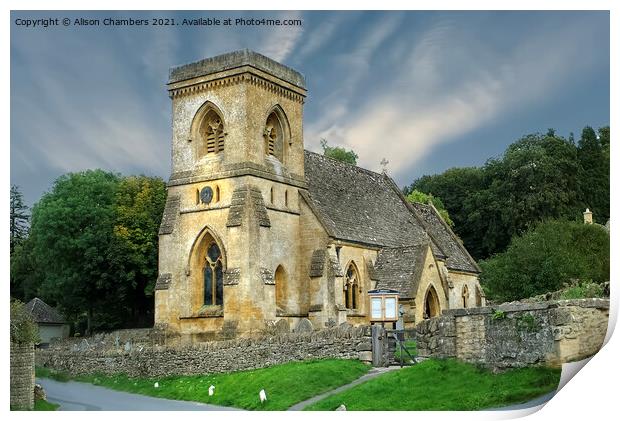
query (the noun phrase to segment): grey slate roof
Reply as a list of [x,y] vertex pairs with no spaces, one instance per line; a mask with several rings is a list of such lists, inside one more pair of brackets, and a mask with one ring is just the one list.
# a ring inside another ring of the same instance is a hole
[[246,49],[227,53],[195,62],[177,66],[171,68],[169,72],[169,83],[174,83],[180,81],[236,68],[248,65],[278,77],[298,87],[305,89],[306,85],[304,76],[297,71],[256,52]]
[[65,318],[55,309],[44,302],[40,298],[35,297],[25,305],[26,310],[31,313],[33,317],[35,322],[39,323],[48,324],[62,324],[66,323]]
[[422,244],[413,246],[394,248],[384,248],[379,251],[376,262],[370,278],[377,281],[376,289],[393,289],[399,291],[401,298],[415,298],[422,272],[424,268],[424,262],[428,248],[428,244]]
[[413,202],[412,206],[414,210],[420,218],[426,230],[429,234],[434,242],[441,248],[446,257],[446,266],[451,269],[477,273],[481,272],[475,261],[468,253],[457,237],[432,206]]
[[428,237],[414,215],[405,204],[401,197],[402,193],[389,177],[307,151],[305,151],[305,174],[308,185],[308,195],[302,194],[325,227],[329,235],[339,239],[382,247],[395,247],[428,243]]

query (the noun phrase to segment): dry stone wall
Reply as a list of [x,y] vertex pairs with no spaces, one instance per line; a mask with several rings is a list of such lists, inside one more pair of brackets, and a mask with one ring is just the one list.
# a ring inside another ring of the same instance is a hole
[[34,405],[34,395],[35,375],[34,370],[35,354],[33,344],[17,344],[11,343],[10,354],[10,405],[11,409],[33,409]]
[[222,341],[170,346],[160,345],[150,345],[146,342],[128,347],[122,346],[116,347],[60,347],[38,350],[36,354],[37,365],[68,372],[75,375],[97,373],[113,374],[122,373],[131,376],[152,377],[217,373],[260,368],[292,361],[298,361],[322,358],[359,359],[368,361],[372,358],[369,352],[371,347],[370,326],[356,327],[345,325],[337,328],[305,333],[289,333],[260,338],[244,338]]
[[468,362],[499,368],[519,367],[536,364],[557,365],[586,358],[596,353],[603,344],[608,324],[609,299],[582,299],[547,302],[507,303],[499,306],[449,310],[440,317],[423,321],[416,326],[419,355],[423,357],[456,358]]

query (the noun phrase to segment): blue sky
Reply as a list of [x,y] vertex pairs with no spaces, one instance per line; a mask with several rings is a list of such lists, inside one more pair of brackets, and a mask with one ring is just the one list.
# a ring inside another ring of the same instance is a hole
[[[246,47],[289,65],[306,75],[309,92],[305,107],[304,140],[306,149],[320,151],[319,140],[326,137],[330,144],[354,149],[360,156],[359,165],[379,171],[381,158],[389,159],[388,171],[402,187],[423,174],[437,173],[451,167],[479,165],[503,152],[506,146],[525,134],[555,128],[560,135],[579,134],[584,125],[600,126],[609,124],[609,12],[522,12],[141,12],[86,12],[77,13],[59,12],[11,12],[11,183],[19,185],[29,206],[50,188],[54,179],[65,172],[99,168],[129,174],[157,175],[167,180],[170,173],[171,106],[165,87],[169,67]],[[34,29],[15,26],[15,19],[49,16],[102,18],[187,17],[234,17],[302,18],[302,27],[81,27]]]

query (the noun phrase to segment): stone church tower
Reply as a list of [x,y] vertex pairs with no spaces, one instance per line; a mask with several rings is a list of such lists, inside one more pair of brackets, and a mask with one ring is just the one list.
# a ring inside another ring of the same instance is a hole
[[259,54],[242,50],[170,69],[168,89],[172,102],[172,170],[166,207],[160,231],[159,272],[155,298],[156,325],[185,334],[200,334],[206,339],[217,332],[225,336],[265,329],[265,321],[275,321],[276,317],[299,313],[303,304],[299,252],[299,190],[305,190],[302,116],[306,89],[304,77],[299,73]]

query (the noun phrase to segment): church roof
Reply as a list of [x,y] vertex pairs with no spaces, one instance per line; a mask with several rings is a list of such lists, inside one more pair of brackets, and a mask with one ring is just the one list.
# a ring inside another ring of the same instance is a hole
[[31,313],[33,317],[35,322],[39,323],[58,324],[62,324],[66,323],[64,317],[55,309],[44,302],[40,299],[35,297],[25,305],[26,310]]
[[431,237],[433,241],[439,246],[446,256],[445,264],[450,269],[479,273],[480,269],[473,258],[469,254],[458,238],[437,212],[432,206],[419,203],[412,203],[413,208],[420,218],[424,227]]
[[377,281],[376,288],[381,289],[390,289],[399,290],[401,298],[415,298],[422,272],[424,268],[424,262],[428,248],[428,243],[419,245],[393,248],[384,248],[379,251],[375,265],[372,272],[371,279]]
[[432,206],[407,202],[402,193],[390,177],[305,150],[305,174],[308,185],[308,194],[302,194],[329,234],[333,238],[380,247],[398,248],[423,244],[429,244],[435,256],[446,261],[446,266],[450,269],[476,273],[480,272],[479,267],[450,228],[441,218]]
[[308,185],[308,194],[301,193],[326,229],[329,235],[335,238],[380,247],[397,247],[424,243],[428,243],[428,237],[414,215],[405,204],[399,189],[388,176],[370,171],[305,150],[305,174]]

